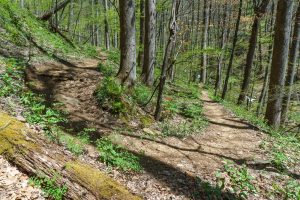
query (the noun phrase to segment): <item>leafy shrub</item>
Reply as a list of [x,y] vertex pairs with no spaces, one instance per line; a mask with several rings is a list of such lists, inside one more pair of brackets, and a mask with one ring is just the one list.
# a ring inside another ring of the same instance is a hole
[[131,153],[123,149],[121,146],[113,144],[110,139],[106,138],[102,138],[102,139],[97,140],[96,145],[99,151],[101,156],[100,157],[101,161],[105,162],[106,164],[110,166],[114,166],[121,169],[125,171],[131,170],[136,171],[141,171],[142,169],[141,165],[140,164],[139,158]]
[[22,82],[21,82],[23,75],[23,70],[24,68],[21,62],[17,60],[13,59],[7,59],[5,63],[2,64],[5,65],[5,72],[1,74],[0,75],[0,89],[1,87],[0,93],[0,97],[3,96],[5,97],[8,96],[20,93],[22,90]]
[[111,111],[113,113],[117,114],[126,112],[126,109],[125,104],[122,100],[123,89],[122,87],[115,78],[111,77],[106,77],[100,84],[96,90],[96,97],[100,106]]
[[135,99],[137,103],[141,105],[145,105],[148,101],[151,95],[151,90],[147,87],[141,84],[139,84],[134,87],[133,96],[134,100]]
[[238,194],[240,198],[248,199],[247,198],[249,194],[254,194],[258,191],[257,190],[253,184],[252,182],[253,178],[249,173],[246,166],[244,165],[240,167],[233,164],[229,162],[227,162],[224,166],[224,170],[225,172],[229,178],[229,183],[234,192]]
[[277,193],[282,196],[283,196],[283,199],[292,199],[299,200],[300,198],[300,183],[295,180],[290,180],[283,186],[281,186],[275,183],[273,184],[273,188],[275,191]]
[[112,76],[113,76],[114,72],[115,72],[112,66],[106,63],[105,64],[101,62],[98,64],[98,68],[101,73],[105,76],[107,77]]
[[283,152],[279,151],[273,151],[272,154],[273,154],[272,159],[273,157],[272,161],[272,165],[273,164],[275,168],[281,171],[285,171],[287,168],[286,169],[286,164],[289,159],[288,158]]
[[202,105],[198,104],[193,104],[189,105],[184,103],[181,104],[181,109],[180,114],[186,117],[191,118],[196,118],[201,116],[202,114]]
[[56,182],[56,177],[55,177],[51,179],[47,177],[32,177],[29,179],[29,183],[42,189],[42,190],[45,194],[47,198],[48,197],[55,200],[62,200],[64,196],[67,192],[67,188],[65,185],[61,186],[57,185]]

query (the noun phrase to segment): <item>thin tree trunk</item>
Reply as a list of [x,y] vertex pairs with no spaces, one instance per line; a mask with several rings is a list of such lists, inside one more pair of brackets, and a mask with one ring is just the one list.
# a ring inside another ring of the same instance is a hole
[[143,67],[144,55],[144,48],[145,32],[145,0],[140,0],[140,30],[139,47],[138,64],[138,66]]
[[208,37],[209,19],[209,6],[207,2],[207,0],[204,0],[204,7],[203,20],[204,32],[203,30],[202,48],[204,50],[202,58],[201,78],[201,81],[204,85],[206,83],[207,69],[207,53],[205,51],[207,47]]
[[234,37],[233,41],[233,45],[232,47],[230,59],[227,71],[224,85],[222,95],[222,99],[225,99],[228,87],[229,80],[232,68],[234,55],[236,46],[239,28],[241,15],[242,14],[242,10],[243,0],[240,0],[239,5],[239,10],[236,24]]
[[163,98],[163,93],[166,77],[166,73],[170,63],[170,60],[171,52],[174,47],[176,38],[177,26],[177,17],[179,8],[181,1],[182,0],[173,0],[169,28],[169,37],[165,51],[163,63],[161,71],[161,72],[158,95],[157,100],[155,114],[155,119],[158,120],[161,118],[161,109]]

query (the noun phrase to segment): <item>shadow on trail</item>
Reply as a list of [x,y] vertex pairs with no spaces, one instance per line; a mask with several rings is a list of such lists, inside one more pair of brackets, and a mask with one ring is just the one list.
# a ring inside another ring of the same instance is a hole
[[[281,172],[275,168],[271,161],[264,161],[266,162],[257,161],[249,162],[252,160],[242,159],[238,159],[220,154],[216,153],[208,152],[201,150],[201,145],[203,144],[199,144],[194,138],[192,138],[194,142],[198,144],[198,148],[185,148],[179,147],[175,145],[169,144],[165,142],[145,137],[140,137],[140,136],[122,132],[121,134],[129,137],[136,138],[141,140],[145,140],[167,146],[174,149],[181,151],[190,152],[195,152],[200,154],[211,155],[219,157],[220,159],[229,160],[233,162],[238,165],[245,165],[249,168],[256,170],[261,170],[278,173],[283,173]],[[284,173],[289,176],[295,179],[300,179],[300,175],[289,171],[285,171]]]
[[141,164],[145,171],[152,175],[156,179],[162,182],[170,188],[174,194],[179,195],[183,195],[188,198],[198,200],[214,199],[233,200],[240,199],[236,195],[227,191],[222,191],[217,187],[197,177],[192,176],[170,165],[160,161],[152,157],[141,154],[137,154],[136,152],[131,152],[140,158]]

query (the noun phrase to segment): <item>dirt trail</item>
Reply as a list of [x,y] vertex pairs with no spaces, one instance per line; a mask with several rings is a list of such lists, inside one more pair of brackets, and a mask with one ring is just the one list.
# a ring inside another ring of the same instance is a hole
[[174,166],[175,167],[194,176],[204,177],[213,175],[223,164],[222,162],[224,159],[231,160],[239,164],[248,161],[262,159],[262,153],[259,147],[259,145],[262,140],[263,135],[253,127],[247,123],[235,117],[222,106],[210,100],[206,91],[203,91],[202,99],[204,102],[204,114],[210,123],[209,127],[204,130],[202,134],[190,136],[184,139],[179,139],[174,137],[151,141],[150,139],[145,140],[128,136],[124,137],[129,147],[135,151],[144,151],[146,155],[162,161]]
[[[141,131],[136,133],[124,133],[116,136],[116,141],[125,146],[131,151],[141,158],[143,167],[145,170],[143,173],[135,174],[120,173],[116,171],[112,171],[112,176],[125,185],[133,192],[141,195],[146,199],[190,199],[195,189],[195,178],[198,177],[203,181],[214,181],[215,172],[223,167],[223,162],[225,159],[240,164],[263,159],[264,155],[259,147],[260,143],[263,139],[263,134],[247,123],[242,120],[235,117],[222,106],[210,100],[205,90],[202,95],[202,99],[204,103],[204,113],[210,124],[201,134],[193,135],[183,139],[173,137],[163,138],[150,138],[141,137]],[[84,60],[71,66],[52,61],[41,64],[35,64],[27,69],[27,81],[33,81],[32,87],[37,91],[47,94],[48,100],[52,102],[57,101],[64,103],[64,107],[69,113],[70,127],[80,129],[84,127],[97,127],[99,135],[117,125],[118,121],[112,117],[108,113],[97,108],[97,103],[93,95],[96,86],[101,80],[101,74],[95,70],[99,60]],[[235,199],[233,196],[229,199]]]
[[[201,134],[190,136],[184,139],[180,139],[172,137],[160,139],[151,139],[129,134],[124,134],[120,140],[121,143],[132,151],[142,156],[144,162],[143,166],[147,172],[157,179],[170,190],[174,193],[184,195],[183,199],[189,199],[195,188],[195,177],[202,181],[214,181],[216,171],[222,168],[224,164],[224,160],[230,160],[237,164],[251,163],[254,160],[263,160],[264,156],[263,152],[259,148],[260,143],[263,139],[263,134],[247,123],[242,120],[237,118],[223,107],[209,98],[207,92],[204,90],[202,97],[204,104],[204,114],[210,124]],[[235,197],[229,197],[231,199],[235,199]],[[205,199],[205,193],[202,198]],[[157,199],[151,197],[148,199]],[[223,194],[228,196],[229,194]]]

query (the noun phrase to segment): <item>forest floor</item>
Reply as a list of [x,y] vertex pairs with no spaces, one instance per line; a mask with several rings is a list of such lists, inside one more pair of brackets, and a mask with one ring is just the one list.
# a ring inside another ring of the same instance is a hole
[[[108,112],[99,109],[93,94],[97,85],[102,79],[101,73],[96,71],[98,60],[87,59],[68,65],[53,61],[34,64],[26,69],[26,79],[32,89],[44,94],[49,102],[61,102],[69,117],[69,122],[66,126],[79,130],[88,127],[92,127],[97,129],[93,136],[96,140],[104,134],[113,133],[114,141],[125,147],[140,158],[143,171],[138,173],[134,172],[125,172],[107,167],[103,163],[99,162],[93,146],[89,146],[86,154],[79,156],[81,160],[96,166],[118,181],[125,185],[132,193],[140,195],[145,199],[153,200],[164,199],[205,199],[218,191],[216,173],[223,170],[225,164],[229,161],[238,166],[244,165],[250,172],[260,189],[265,192],[260,196],[250,195],[248,199],[268,199],[266,192],[271,189],[274,181],[278,181],[280,174],[271,166],[265,153],[260,146],[267,136],[263,133],[245,121],[234,116],[234,114],[210,99],[207,91],[202,91],[201,100],[203,102],[204,116],[210,124],[199,134],[193,134],[184,138],[152,136],[145,136],[145,129],[130,131],[112,131],[112,127],[115,128],[122,125],[117,118],[112,117]],[[232,192],[223,190],[221,195],[227,199],[239,199]],[[172,126],[176,126],[178,122],[176,118],[170,122]],[[158,132],[150,127],[147,132]],[[0,172],[4,170],[5,165],[1,165]]]

